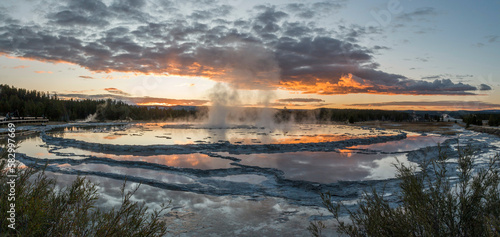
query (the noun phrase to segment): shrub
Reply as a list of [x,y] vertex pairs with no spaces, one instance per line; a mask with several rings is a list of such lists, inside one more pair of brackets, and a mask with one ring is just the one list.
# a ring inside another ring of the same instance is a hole
[[[457,167],[458,179],[456,183],[452,183],[449,178],[446,161],[447,156],[440,152],[438,159],[422,164],[422,171],[418,173],[414,167],[408,167],[400,163],[396,165],[398,172],[397,176],[400,180],[397,207],[391,207],[390,203],[384,199],[383,193],[379,193],[375,190],[364,194],[357,210],[351,211],[341,204],[333,204],[330,193],[321,194],[324,206],[331,212],[338,223],[337,230],[340,234],[346,234],[350,236],[500,236],[500,225],[499,158],[498,154],[492,157],[487,168],[477,168],[473,163],[473,150],[469,148],[461,152],[460,149]],[[320,236],[324,224],[320,222],[312,222],[308,228],[314,236]],[[352,222],[348,223],[340,220],[340,208],[346,209]]]
[[7,198],[9,191],[6,162],[5,151],[0,162],[0,236],[164,236],[167,231],[166,222],[161,220],[161,216],[167,207],[163,206],[158,210],[149,212],[144,203],[138,203],[130,200],[140,185],[129,191],[125,191],[125,182],[122,188],[122,202],[120,207],[105,211],[96,208],[95,203],[99,196],[97,192],[97,186],[84,177],[79,177],[69,186],[56,191],[55,188],[56,180],[47,177],[44,171],[31,168],[24,168],[14,167],[18,178],[15,178],[15,230],[8,228],[8,213],[10,202]]

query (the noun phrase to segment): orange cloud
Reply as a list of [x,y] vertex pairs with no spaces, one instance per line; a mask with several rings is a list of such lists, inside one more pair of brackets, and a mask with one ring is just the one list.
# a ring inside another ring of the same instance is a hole
[[137,103],[137,105],[142,106],[174,106],[179,104],[173,104],[162,102],[146,102],[144,103]]
[[40,73],[38,74],[45,73],[49,73],[50,74],[54,72],[51,71],[33,71],[36,73]]
[[329,81],[324,81],[318,78],[314,84],[308,84],[298,80],[291,81],[281,82],[281,88],[287,90],[300,91],[304,94],[337,94],[360,93],[372,93],[381,94],[381,92],[376,90],[371,90],[371,88],[375,89],[373,84],[368,81],[361,78],[353,78],[353,75],[349,73],[340,77],[337,83],[333,83]]
[[27,68],[30,66],[20,65],[19,66],[11,67],[14,69],[22,69]]
[[104,90],[108,91],[109,93],[121,95],[128,96],[130,96],[130,94],[123,91],[119,89],[115,88],[105,88]]

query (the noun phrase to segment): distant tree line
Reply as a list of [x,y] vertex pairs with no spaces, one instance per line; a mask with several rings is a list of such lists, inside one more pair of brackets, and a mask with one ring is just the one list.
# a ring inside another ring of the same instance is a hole
[[471,125],[476,125],[480,126],[483,125],[483,120],[488,120],[488,125],[491,126],[499,126],[500,124],[500,114],[492,114],[480,113],[476,113],[474,114],[467,114],[462,116],[463,122],[467,123],[467,127]]
[[475,114],[469,114],[462,117],[463,122],[466,123],[466,127],[469,127],[472,123],[472,125],[476,125],[480,126],[483,125],[481,117]]
[[313,119],[320,122],[347,122],[351,123],[376,120],[387,121],[393,121],[398,122],[411,120],[411,116],[409,113],[400,111],[374,110],[341,109],[320,108],[315,110],[281,110],[276,113],[275,117],[278,122],[293,120],[297,122],[301,122]]
[[121,120],[125,119],[144,120],[154,120],[183,118],[196,116],[196,111],[178,110],[167,108],[167,109],[156,107],[149,107],[130,105],[121,101],[109,100],[93,100],[87,99],[77,100],[73,99],[65,100],[61,99],[55,94],[52,95],[47,92],[17,88],[7,85],[0,85],[0,115],[4,116],[8,113],[16,117],[44,117],[54,121],[60,121],[81,120],[85,119],[90,115],[95,115],[95,119],[100,120]]
[[491,126],[500,126],[500,114],[491,114],[488,120],[488,125]]
[[[151,107],[131,105],[124,102],[109,99],[105,100],[75,99],[64,100],[59,98],[56,94],[18,88],[7,85],[0,85],[0,116],[4,116],[8,113],[16,117],[44,117],[54,121],[70,121],[87,119],[91,114],[97,120],[123,120],[127,119],[140,120],[168,120],[207,117],[208,107],[198,107],[194,109],[176,109],[160,107]],[[313,110],[277,110],[274,118],[276,122],[286,122],[290,121],[301,122],[347,122],[351,123],[376,120],[400,122],[413,120],[412,112],[406,111],[371,110],[321,108]],[[450,115],[462,118],[466,124],[481,125],[483,120],[488,120],[488,126],[500,126],[500,114],[475,112],[475,113],[459,111],[450,113]],[[417,114],[423,115],[424,121],[442,121],[438,111],[422,113],[417,111]],[[246,117],[257,114],[252,109]]]

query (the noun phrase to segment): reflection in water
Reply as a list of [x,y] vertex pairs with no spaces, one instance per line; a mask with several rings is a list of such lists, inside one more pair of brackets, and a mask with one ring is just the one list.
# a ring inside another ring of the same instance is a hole
[[221,180],[222,180],[234,182],[241,182],[253,184],[259,184],[267,180],[267,178],[263,176],[259,175],[247,174],[249,175],[229,175],[222,177],[213,177],[210,179]]
[[440,136],[408,136],[406,139],[381,143],[372,144],[368,145],[360,145],[349,147],[347,149],[364,149],[380,151],[387,152],[402,152],[415,150],[426,147],[431,146],[436,146],[436,144],[444,142],[444,141],[449,138]]
[[175,174],[168,173],[160,171],[156,171],[148,169],[137,168],[133,168],[118,166],[112,166],[101,164],[91,164],[71,165],[63,164],[57,166],[60,168],[70,168],[75,170],[86,171],[93,171],[107,173],[112,174],[116,174],[132,176],[141,177],[146,179],[150,179],[167,183],[184,184],[196,182],[194,180],[186,176]]
[[119,138],[123,136],[124,135],[120,135],[112,134],[110,135],[106,135],[108,136],[103,137],[103,139],[110,140],[118,139]]
[[[92,156],[99,157],[108,158],[116,160],[139,161],[164,165],[172,167],[201,169],[204,170],[212,169],[231,168],[232,166],[230,163],[233,161],[223,159],[215,158],[209,156],[205,154],[196,153],[188,154],[164,155],[141,156],[131,155],[122,155],[108,154],[96,152],[86,152]],[[68,150],[78,150],[73,148],[69,148],[67,149],[62,149],[59,151],[64,152]]]
[[284,171],[286,178],[297,180],[302,180],[325,183],[331,183],[342,180],[346,181],[361,180],[386,179],[395,177],[395,167],[391,164],[396,163],[396,158],[403,163],[409,164],[405,154],[364,154],[348,152],[337,153],[335,152],[290,152],[286,153],[264,154],[232,155],[242,160],[241,164],[264,167],[275,168]]
[[45,144],[40,137],[36,136],[29,136],[31,137],[26,137],[19,143],[19,147],[17,151],[20,153],[23,153],[29,156],[34,157],[41,159],[55,159],[62,158],[55,154],[49,152],[49,148],[45,146]]
[[[109,154],[102,150],[95,152],[73,147],[62,147],[63,143],[54,142],[49,148],[39,137],[30,137],[20,144],[19,152],[42,159],[84,159],[90,156],[128,161],[141,161],[183,168],[206,169],[211,171],[162,169],[153,166],[97,160],[87,164],[80,164],[66,160],[51,165],[66,171],[86,171],[90,179],[101,184],[99,191],[102,196],[96,206],[110,208],[120,203],[120,188],[123,182],[119,176],[126,176],[144,184],[134,196],[134,200],[146,202],[148,206],[155,207],[172,199],[172,210],[165,216],[171,225],[170,229],[173,236],[185,234],[204,237],[208,233],[216,235],[252,235],[274,236],[277,232],[284,236],[308,236],[306,219],[314,215],[329,215],[325,210],[317,206],[308,206],[296,200],[312,200],[316,198],[321,202],[315,187],[337,192],[339,200],[351,204],[360,196],[354,195],[369,186],[365,182],[339,183],[328,185],[320,185],[303,182],[282,182],[280,171],[235,165],[231,166],[232,161],[197,153],[178,155],[165,155],[159,154],[148,156],[125,151]],[[381,180],[395,177],[395,169],[392,164],[398,159],[402,162],[408,164],[406,153],[388,154],[383,153],[410,151],[442,142],[446,138],[434,136],[408,136],[407,139],[382,143],[344,148],[329,152],[296,152],[236,155],[225,153],[221,154],[241,159],[240,164],[275,168],[283,171],[287,179],[331,183],[341,180]],[[69,128],[60,132],[50,131],[50,136],[58,136],[97,143],[150,145],[162,144],[216,143],[220,140],[236,144],[320,142],[392,134],[396,132],[346,126],[324,125],[295,126],[286,131],[268,131],[259,128],[245,129],[192,129],[182,126],[162,128],[162,124],[142,124],[141,126],[80,128]],[[174,191],[152,187],[154,181],[185,187],[187,191]],[[67,186],[76,175],[46,172],[58,178],[58,185]],[[397,187],[396,181],[369,182],[378,188],[393,183],[392,187]],[[128,188],[137,183],[127,182]],[[229,170],[214,170],[221,168],[234,168]],[[302,206],[293,205],[294,201]]]
[[252,127],[238,127],[230,129],[219,129],[197,128],[190,125],[182,125],[162,127],[161,124],[152,124],[148,125],[138,125],[120,128],[109,127],[107,128],[79,129],[65,130],[67,131],[57,133],[57,135],[66,138],[98,143],[128,145],[179,144],[208,143],[229,142],[233,144],[281,144],[304,143],[330,142],[362,137],[374,137],[383,134],[396,134],[396,132],[390,131],[382,131],[358,127],[338,125],[319,125],[315,124],[307,125],[292,125],[286,130],[275,130],[271,131],[267,129]]
[[[296,152],[236,155],[225,153],[221,155],[239,158],[241,166],[230,164],[239,162],[198,153],[175,155],[164,155],[160,153],[149,156],[123,151],[110,154],[106,150],[92,149],[100,152],[89,151],[84,148],[66,147],[61,146],[71,143],[55,143],[49,147],[38,137],[27,138],[20,146],[19,152],[42,159],[84,159],[90,157],[106,158],[123,161],[139,161],[164,165],[172,167],[200,169],[209,171],[163,169],[138,163],[107,162],[103,160],[92,160],[88,163],[81,164],[65,160],[52,164],[69,173],[75,174],[74,170],[85,172],[93,179],[101,184],[100,192],[103,198],[97,206],[109,207],[119,203],[120,187],[123,181],[110,179],[105,177],[129,177],[136,182],[143,182],[152,186],[153,181],[185,188],[188,192],[179,192],[155,188],[144,184],[133,199],[146,201],[150,206],[173,200],[172,214],[166,216],[174,225],[181,222],[179,233],[187,232],[193,235],[213,233],[241,235],[243,227],[247,233],[273,236],[277,231],[283,235],[308,235],[306,218],[312,215],[316,215],[325,210],[307,206],[291,206],[292,200],[313,200],[317,195],[315,190],[295,186],[298,182],[282,182],[280,171],[245,166],[245,165],[275,168],[281,170],[287,179],[310,181],[324,183],[333,183],[340,180],[380,180],[393,178],[396,172],[393,166],[397,159],[408,165],[406,154],[380,154],[386,152],[402,152],[416,149],[444,141],[441,137],[428,137],[409,136],[408,139],[376,144],[350,147],[329,152]],[[161,127],[165,124],[142,124],[138,125],[83,128],[68,128],[64,130],[47,132],[49,136],[55,136],[95,143],[127,145],[181,144],[229,142],[235,144],[264,144],[315,143],[384,135],[393,135],[398,132],[349,126],[327,125],[300,125],[292,126],[286,130],[269,130],[256,128],[212,129],[199,129],[182,126]],[[359,189],[350,186],[346,187],[346,199],[350,200]],[[61,177],[58,183],[63,183],[73,175],[52,174]],[[336,187],[343,184],[321,185],[313,184],[317,187]],[[214,170],[226,168],[234,168],[229,170]],[[208,174],[201,177],[197,174]],[[206,193],[214,196],[195,193]]]
[[77,159],[83,159],[89,156],[107,158],[117,160],[136,161],[140,161],[159,164],[173,167],[184,168],[190,168],[206,170],[211,169],[229,168],[233,167],[230,160],[211,157],[205,154],[196,153],[173,155],[161,155],[141,156],[140,154],[134,155],[122,155],[94,152],[76,148],[65,148],[57,149],[51,152],[49,148],[45,147],[41,137],[29,137],[22,142],[18,151],[32,157],[35,157],[41,159],[62,159],[66,158]]
[[[213,196],[188,192],[165,190],[142,184],[133,197],[133,201],[145,202],[150,209],[157,209],[162,204],[167,204],[171,201],[170,208],[165,216],[171,236],[193,236],[205,236],[209,235],[220,236],[239,236],[243,233],[248,236],[274,236],[278,233],[283,236],[309,236],[307,218],[312,215],[329,214],[325,210],[288,204],[284,199],[268,197],[259,201],[245,197],[231,195],[227,196]],[[93,176],[87,176],[92,181],[99,184],[99,191],[100,197],[97,201],[96,206],[108,209],[117,208],[121,201],[120,187],[123,185],[123,181]],[[57,178],[59,187],[68,187],[77,175],[70,175],[46,172],[51,177]],[[137,184],[127,181],[125,189],[130,190]],[[333,236],[333,230],[324,230],[325,236]],[[330,220],[325,220],[326,224],[331,224]]]

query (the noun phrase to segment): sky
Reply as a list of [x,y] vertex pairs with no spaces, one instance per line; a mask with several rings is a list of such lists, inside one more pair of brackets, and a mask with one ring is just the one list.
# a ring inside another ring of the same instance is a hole
[[215,93],[231,94],[230,98],[242,106],[266,106],[304,109],[321,108],[343,108],[405,110],[479,110],[500,109],[500,13],[500,1],[422,1],[408,0],[346,1],[317,1],[169,0],[70,0],[66,1],[2,0],[0,4],[0,84],[55,93],[61,98],[94,99],[112,98],[140,105],[184,105],[197,106],[210,105]]

